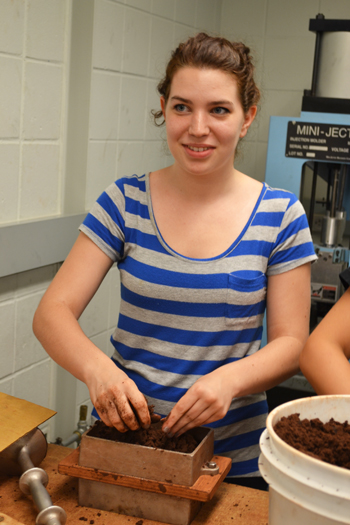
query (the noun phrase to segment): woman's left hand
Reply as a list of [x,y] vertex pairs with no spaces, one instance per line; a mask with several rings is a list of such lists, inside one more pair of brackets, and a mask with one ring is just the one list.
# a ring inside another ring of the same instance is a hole
[[231,392],[228,382],[228,371],[224,366],[202,377],[195,382],[173,408],[163,424],[163,430],[171,437],[175,435],[179,436],[191,428],[200,426],[222,419],[226,414],[232,401]]

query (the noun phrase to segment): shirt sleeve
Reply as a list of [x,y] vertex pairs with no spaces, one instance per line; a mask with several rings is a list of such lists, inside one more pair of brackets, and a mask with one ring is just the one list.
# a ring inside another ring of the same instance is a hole
[[284,214],[276,240],[269,259],[267,275],[276,275],[290,270],[309,262],[314,262],[317,258],[315,252],[309,227],[305,211],[301,203],[292,193],[289,204]]
[[119,261],[123,257],[125,235],[124,237],[125,225],[125,198],[121,187],[117,181],[109,186],[100,196],[94,204],[81,225],[80,224],[79,230],[89,237],[101,250],[115,262]]

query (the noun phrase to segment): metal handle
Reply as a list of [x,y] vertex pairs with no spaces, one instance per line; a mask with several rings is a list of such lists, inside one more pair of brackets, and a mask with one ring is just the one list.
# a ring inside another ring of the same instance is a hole
[[27,495],[31,494],[35,504],[40,512],[39,513],[36,519],[36,525],[65,525],[67,518],[65,511],[60,507],[53,505],[51,498],[45,487],[48,485],[48,474],[41,468],[35,467],[30,456],[30,447],[24,446],[20,451],[18,457],[18,463],[24,471],[19,480],[19,486],[22,492]]

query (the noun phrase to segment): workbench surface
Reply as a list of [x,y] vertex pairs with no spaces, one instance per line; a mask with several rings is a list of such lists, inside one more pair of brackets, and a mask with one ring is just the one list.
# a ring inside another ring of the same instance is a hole
[[[72,449],[56,445],[48,445],[48,452],[40,467],[46,471],[49,477],[47,489],[54,505],[58,505],[66,511],[67,517],[67,525],[114,525],[160,525],[160,522],[137,518],[85,507],[78,506],[78,479],[68,476],[59,474],[57,468],[60,461],[73,451]],[[212,500],[204,504],[202,508],[190,525],[206,525],[210,524],[223,525],[233,524],[248,525],[268,525],[268,493],[266,492],[230,484],[222,483]],[[0,519],[1,525],[33,525],[38,513],[30,496],[24,495],[19,488],[18,477],[9,477],[0,475]]]

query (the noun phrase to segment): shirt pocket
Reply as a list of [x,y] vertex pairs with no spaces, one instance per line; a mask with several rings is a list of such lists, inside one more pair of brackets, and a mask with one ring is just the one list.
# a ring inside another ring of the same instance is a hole
[[228,274],[227,300],[226,303],[226,323],[237,325],[237,329],[250,327],[250,325],[254,326],[261,325],[262,323],[266,305],[267,278],[263,273],[253,278],[245,278],[239,277],[235,274]]

